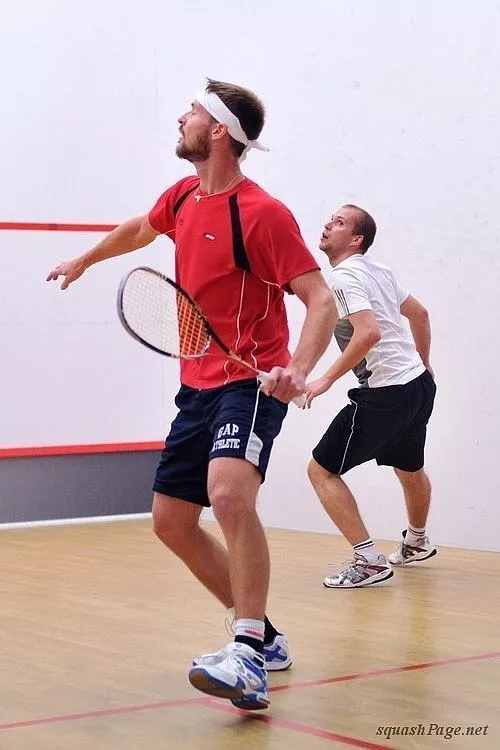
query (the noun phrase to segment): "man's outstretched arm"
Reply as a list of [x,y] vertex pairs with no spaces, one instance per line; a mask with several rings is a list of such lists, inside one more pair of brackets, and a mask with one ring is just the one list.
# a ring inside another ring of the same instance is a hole
[[60,288],[66,290],[70,284],[77,279],[92,265],[101,261],[139,249],[151,243],[159,234],[151,225],[147,214],[126,221],[118,226],[89,251],[69,261],[63,261],[50,272],[46,280],[56,280],[61,276],[65,277]]

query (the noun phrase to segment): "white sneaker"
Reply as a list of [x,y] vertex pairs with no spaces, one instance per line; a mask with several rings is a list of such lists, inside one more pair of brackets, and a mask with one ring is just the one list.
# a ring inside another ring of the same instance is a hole
[[[267,671],[282,671],[286,670],[291,666],[292,662],[289,645],[284,634],[278,633],[270,644],[264,644],[264,651],[265,667]],[[226,658],[228,645],[218,651],[213,653],[204,654],[194,658],[192,666],[211,666],[219,663]]]
[[335,575],[325,577],[323,583],[325,587],[340,588],[349,588],[366,586],[378,583],[388,579],[394,575],[390,565],[384,555],[379,555],[376,562],[369,562],[360,553],[355,553],[353,561],[349,561],[348,566]]
[[427,536],[422,539],[416,546],[410,545],[405,542],[407,531],[403,532],[403,539],[395,551],[387,557],[391,565],[400,566],[416,561],[421,561],[429,558],[437,554],[437,550],[435,546],[431,544]]
[[232,642],[224,648],[224,658],[217,663],[200,665],[194,661],[189,673],[189,681],[196,689],[213,696],[230,699],[234,705],[248,710],[265,709],[270,705],[266,673],[263,657],[247,644]]

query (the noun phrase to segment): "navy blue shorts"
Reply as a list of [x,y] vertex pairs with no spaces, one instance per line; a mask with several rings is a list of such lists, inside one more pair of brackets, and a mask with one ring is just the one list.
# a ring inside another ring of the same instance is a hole
[[153,488],[156,492],[204,506],[210,506],[207,490],[208,464],[212,458],[223,457],[241,458],[250,462],[258,468],[264,480],[273,442],[279,433],[288,408],[285,404],[260,392],[258,380],[253,378],[212,389],[200,390],[182,385],[175,399],[179,411],[171,426],[156,474]]

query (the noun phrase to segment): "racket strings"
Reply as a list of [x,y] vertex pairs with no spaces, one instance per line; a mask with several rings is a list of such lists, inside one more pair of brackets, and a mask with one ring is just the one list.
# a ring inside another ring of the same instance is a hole
[[205,322],[201,315],[191,302],[181,292],[177,291],[177,310],[180,351],[180,356],[187,357],[198,356],[206,350],[208,336]]
[[210,337],[204,320],[194,304],[162,276],[145,269],[136,269],[128,278],[123,290],[122,307],[124,317],[129,328],[146,343],[164,352],[177,357],[197,357],[204,353],[210,342]]

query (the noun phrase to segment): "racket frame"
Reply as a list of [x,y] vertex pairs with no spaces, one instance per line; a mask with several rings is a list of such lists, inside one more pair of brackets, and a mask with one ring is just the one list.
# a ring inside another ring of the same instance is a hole
[[[147,266],[140,266],[132,269],[122,278],[119,286],[117,300],[117,310],[120,321],[127,332],[135,339],[153,351],[177,359],[190,360],[203,357],[207,352],[213,339],[222,351],[234,361],[252,371],[263,382],[270,374],[260,370],[247,362],[239,355],[230,349],[219,337],[210,324],[205,315],[195,300],[179,285],[169,277],[157,270]],[[194,309],[204,324],[207,335],[207,341],[202,351],[193,355],[175,354],[156,347],[136,333],[129,325],[123,310],[123,296],[129,278],[137,271],[145,271],[158,277],[175,289],[176,293],[186,299]],[[300,408],[304,408],[306,401],[305,395],[302,394],[291,400]]]
[[[194,299],[181,287],[177,283],[161,272],[146,266],[139,266],[129,271],[122,279],[118,288],[117,303],[117,311],[119,319],[126,331],[135,339],[148,348],[158,353],[172,358],[189,360],[199,358],[205,355],[209,348],[213,337],[224,350],[226,350],[212,329],[204,314]],[[125,290],[130,277],[134,275],[138,271],[144,271],[160,278],[174,289],[176,293],[188,301],[203,322],[207,335],[207,340],[202,350],[198,353],[192,355],[178,354],[170,352],[155,346],[139,335],[129,324],[125,315],[123,307],[123,299]]]

